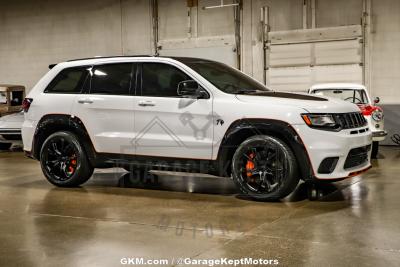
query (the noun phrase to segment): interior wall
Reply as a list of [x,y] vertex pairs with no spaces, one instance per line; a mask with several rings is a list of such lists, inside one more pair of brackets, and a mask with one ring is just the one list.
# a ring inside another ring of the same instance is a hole
[[400,133],[400,74],[400,1],[396,0],[372,0],[371,35],[371,91],[373,96],[379,96],[381,99],[381,106],[383,107],[385,116],[385,127],[389,134],[389,138],[385,140],[384,144],[393,144],[390,138],[394,133]]
[[0,82],[12,83],[25,85],[29,90],[46,71],[49,64],[75,58],[98,55],[121,54],[121,11],[119,2],[113,0],[85,1],[74,0],[68,1],[53,1],[49,0],[31,1],[16,0],[14,1],[0,1],[0,16]]
[[127,55],[150,55],[154,53],[153,50],[154,50],[153,45],[151,7],[149,0],[121,0],[122,20],[122,54]]
[[400,48],[400,1],[396,0],[374,0],[372,3],[371,33],[372,43],[372,69],[371,73],[372,77],[372,93],[376,96],[381,97],[382,102],[388,104],[400,104]]
[[328,0],[316,0],[315,4],[316,12],[316,27],[331,27],[353,25],[357,25],[361,24],[361,20],[363,8],[363,0],[334,0],[336,1]]

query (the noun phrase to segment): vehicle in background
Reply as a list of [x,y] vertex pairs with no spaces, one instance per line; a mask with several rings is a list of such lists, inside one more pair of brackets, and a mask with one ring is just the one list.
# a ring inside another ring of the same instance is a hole
[[14,144],[21,143],[21,127],[24,119],[23,116],[22,107],[23,101],[25,97],[25,87],[21,85],[0,84],[0,150],[8,150]]
[[375,105],[381,100],[377,97],[373,100],[371,99],[365,86],[364,85],[348,83],[326,83],[324,84],[318,84],[314,85],[310,88],[309,93],[324,96],[337,98],[354,103],[359,107],[367,121],[372,132],[373,142],[371,155],[372,159],[377,157],[379,148],[379,142],[384,140],[387,134],[387,133],[384,129],[384,117],[382,108]]
[[25,97],[25,87],[20,85],[0,84],[0,117],[8,114],[17,113],[21,111],[22,109],[22,104]]
[[20,112],[0,117],[0,150],[6,150],[10,149],[13,144],[22,144],[21,129],[24,119],[24,115],[23,111],[20,111]]

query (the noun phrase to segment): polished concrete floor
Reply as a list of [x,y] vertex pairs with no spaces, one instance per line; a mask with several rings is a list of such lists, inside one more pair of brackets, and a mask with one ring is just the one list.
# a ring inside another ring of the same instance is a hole
[[132,257],[143,257],[147,259],[168,259],[176,265],[178,258],[214,259],[222,257],[237,259],[244,257],[251,258],[278,259],[280,266],[400,266],[400,147],[383,147],[380,159],[373,162],[374,168],[362,176],[323,188],[324,194],[319,201],[307,201],[305,187],[300,185],[294,194],[284,201],[273,203],[254,202],[238,196],[231,180],[211,177],[175,176],[160,176],[158,180],[141,181],[123,173],[120,169],[98,170],[90,181],[81,188],[69,189],[55,188],[44,179],[38,163],[24,157],[21,152],[0,153],[0,266],[119,266],[121,258]]

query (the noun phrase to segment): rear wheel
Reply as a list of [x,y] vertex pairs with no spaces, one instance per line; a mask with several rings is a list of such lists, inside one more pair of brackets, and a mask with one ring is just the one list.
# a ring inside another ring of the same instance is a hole
[[41,149],[40,155],[40,159],[42,170],[48,181],[56,186],[65,187],[71,187],[78,186],[86,182],[90,178],[93,173],[93,169],[88,160],[86,154],[77,137],[72,132],[57,132],[49,136],[45,141]]
[[379,150],[379,142],[377,141],[373,141],[372,145],[371,158],[373,159],[377,159],[378,154]]
[[273,201],[283,198],[290,194],[296,187],[299,181],[297,162],[293,153],[289,147],[284,142],[277,138],[265,135],[259,135],[248,138],[240,145],[234,154],[232,162],[232,173],[234,181],[242,193],[255,199]]

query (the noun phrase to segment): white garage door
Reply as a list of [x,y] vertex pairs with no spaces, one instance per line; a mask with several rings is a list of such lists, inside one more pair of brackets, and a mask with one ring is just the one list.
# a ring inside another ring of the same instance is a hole
[[361,25],[343,27],[314,29],[278,32],[270,32],[268,36],[267,70],[266,71],[267,83],[272,89],[283,91],[306,91],[312,85],[317,83],[334,82],[346,82],[363,83],[363,49]]
[[224,63],[233,67],[237,67],[237,56],[235,48],[235,36],[220,36],[218,37],[197,38],[193,39],[167,40],[160,40],[158,43],[160,48],[159,53],[162,56],[193,57],[198,58],[203,58],[218,61]]

